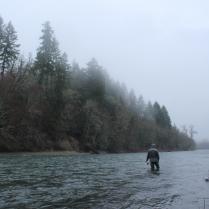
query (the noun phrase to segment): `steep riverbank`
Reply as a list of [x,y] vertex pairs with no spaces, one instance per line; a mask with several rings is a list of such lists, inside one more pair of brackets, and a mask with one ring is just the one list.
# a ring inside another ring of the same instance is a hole
[[[11,153],[22,152],[27,153],[25,152],[32,153],[30,152],[37,153],[63,153],[70,154],[89,153],[93,154],[114,153],[131,153],[142,152],[146,152],[149,147],[149,145],[143,148],[137,148],[133,150],[123,150],[112,152],[108,150],[104,150],[96,149],[93,145],[88,143],[80,145],[79,141],[71,137],[70,138],[62,140],[55,141],[51,140],[37,141],[39,140],[30,141],[26,140],[26,141],[21,140],[21,141],[13,139],[6,139],[2,140],[0,137],[0,153]],[[195,148],[193,147],[190,149],[179,149],[165,148],[159,147],[159,151],[167,152],[174,151],[188,150],[192,150]]]
[[195,148],[195,143],[191,136],[186,129],[183,131],[177,128],[174,124],[165,105],[162,105],[157,102],[145,101],[142,95],[136,95],[133,90],[128,90],[125,85],[113,80],[94,58],[89,61],[85,67],[80,68],[78,63],[68,64],[67,55],[60,50],[53,31],[49,22],[43,24],[42,34],[40,38],[40,43],[35,58],[27,61],[22,58],[18,59],[19,55],[19,44],[15,44],[17,41],[17,34],[11,23],[6,24],[0,17],[0,31],[3,31],[0,42],[1,43],[6,40],[10,41],[10,38],[4,37],[7,31],[5,28],[11,28],[11,37],[12,43],[8,43],[9,46],[13,46],[13,53],[7,53],[7,49],[5,44],[2,45],[3,53],[2,57],[7,57],[8,64],[5,60],[0,60],[3,64],[0,75],[0,152],[34,151],[47,151],[62,150],[91,152],[95,153],[102,152],[116,153],[127,152],[137,152],[141,150],[145,150],[153,143],[157,144],[159,149],[166,150],[189,150]]

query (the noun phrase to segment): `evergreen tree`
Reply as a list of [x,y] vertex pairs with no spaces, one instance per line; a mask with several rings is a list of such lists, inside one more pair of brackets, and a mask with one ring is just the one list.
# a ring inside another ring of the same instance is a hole
[[157,102],[155,102],[153,107],[154,111],[154,116],[156,124],[160,126],[160,127],[167,128],[171,128],[171,120],[167,110],[165,106],[162,106],[162,109],[160,106]]
[[64,54],[58,58],[60,59],[56,62],[55,74],[54,85],[54,93],[55,98],[53,98],[57,101],[56,108],[57,110],[61,110],[59,109],[63,108],[64,103],[63,92],[65,90],[66,86],[66,82],[67,74],[69,70],[70,66],[69,66],[66,53],[62,53]]
[[71,76],[69,80],[70,80],[71,86],[72,89],[75,90],[79,91],[84,94],[84,93],[86,89],[85,90],[86,80],[86,73],[83,72],[85,71],[81,69],[78,63],[74,61],[72,64],[71,72]]
[[154,109],[152,103],[149,101],[145,108],[145,119],[149,121],[154,121],[155,120],[154,115]]
[[172,126],[171,124],[171,120],[167,110],[165,106],[162,106],[161,110],[163,122],[163,127],[167,128],[171,128]]
[[143,96],[142,95],[138,98],[137,103],[137,108],[138,116],[141,120],[142,119],[145,117],[145,109],[146,107]]
[[137,100],[135,94],[136,93],[132,90],[134,89],[132,89],[129,94],[129,106],[131,111],[135,114],[137,113]]
[[157,125],[162,126],[163,126],[163,115],[162,114],[160,104],[159,106],[158,102],[155,102],[153,106],[154,114],[155,121]]
[[45,104],[43,110],[43,127],[51,134],[51,129],[56,129],[60,121],[61,113],[64,108],[64,98],[63,93],[66,87],[66,76],[68,69],[69,71],[69,66],[67,62],[67,58],[66,54],[60,55],[61,54],[59,49],[57,40],[55,38],[54,33],[51,27],[49,22],[45,22],[43,26],[40,46],[37,51],[37,54],[34,66],[34,71],[37,78],[38,82],[44,90],[44,94],[40,102]]
[[102,67],[98,65],[97,61],[93,58],[90,62],[87,63],[87,84],[86,88],[88,88],[87,95],[87,97],[97,100],[101,100],[100,101],[103,99],[105,92],[105,78],[102,69]]
[[53,84],[52,85],[53,77],[55,72],[56,64],[58,61],[60,57],[60,52],[58,47],[58,43],[54,37],[54,33],[51,27],[49,22],[46,22],[43,24],[42,35],[40,38],[41,42],[40,46],[37,51],[37,54],[35,64],[35,71],[37,75],[39,83],[41,84],[48,89],[49,88],[51,88]]
[[15,30],[11,22],[9,22],[4,28],[2,19],[0,19],[0,31],[1,41],[0,46],[1,44],[0,51],[0,61],[1,75],[4,76],[5,70],[12,70],[17,59],[19,54],[19,50],[18,49],[20,45],[18,44],[17,43],[17,35]]
[[4,46],[3,48],[4,45],[3,44],[4,39],[3,41],[4,35],[4,25],[2,17],[0,15],[0,56],[2,56]]

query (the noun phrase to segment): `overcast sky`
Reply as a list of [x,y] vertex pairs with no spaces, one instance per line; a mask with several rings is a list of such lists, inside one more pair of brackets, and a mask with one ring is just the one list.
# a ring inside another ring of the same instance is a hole
[[134,89],[137,95],[142,94],[146,100],[156,101],[166,106],[174,123],[179,127],[192,124],[199,133],[195,137],[199,140],[206,138],[209,139],[209,35],[209,2],[205,0],[126,0],[33,0],[0,0],[0,14],[7,23],[10,19],[17,30],[22,53],[27,56],[30,51],[34,56],[39,43],[39,39],[41,32],[42,23],[46,21],[50,21],[60,45],[61,50],[67,52],[70,62],[75,59],[83,66],[93,57],[97,59],[100,65],[104,67],[114,79],[125,83],[129,89]]

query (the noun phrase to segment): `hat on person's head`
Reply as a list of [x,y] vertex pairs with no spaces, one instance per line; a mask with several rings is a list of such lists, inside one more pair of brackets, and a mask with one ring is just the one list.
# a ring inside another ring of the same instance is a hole
[[155,148],[156,146],[156,144],[151,144],[151,148]]

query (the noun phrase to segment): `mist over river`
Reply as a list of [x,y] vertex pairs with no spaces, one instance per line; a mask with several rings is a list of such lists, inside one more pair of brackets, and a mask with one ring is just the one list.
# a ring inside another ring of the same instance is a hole
[[[99,155],[81,154],[77,154],[73,155],[64,153],[48,153],[30,154],[26,153],[12,154],[0,154],[0,208],[9,209],[50,209],[54,208],[59,209],[69,208],[76,209],[123,209],[127,208],[134,209],[155,209],[159,208],[186,209],[195,209],[204,208],[203,202],[203,198],[209,198],[209,184],[203,179],[208,175],[209,167],[209,150],[196,150],[198,151],[176,152],[160,152],[160,173],[157,175],[150,172],[149,166],[145,164],[146,153],[122,154],[103,154]],[[205,199],[205,208],[209,208],[209,200]]]

